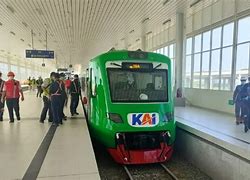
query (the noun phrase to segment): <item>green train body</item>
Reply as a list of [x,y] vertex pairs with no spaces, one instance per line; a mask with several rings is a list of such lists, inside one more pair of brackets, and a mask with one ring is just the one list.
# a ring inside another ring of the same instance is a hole
[[89,66],[87,89],[88,103],[88,122],[91,136],[96,139],[106,147],[114,159],[117,163],[130,164],[136,164],[161,162],[167,160],[171,157],[173,150],[173,144],[175,140],[175,130],[174,111],[172,94],[171,71],[171,61],[168,57],[154,53],[138,51],[113,51],[102,54],[91,60]]

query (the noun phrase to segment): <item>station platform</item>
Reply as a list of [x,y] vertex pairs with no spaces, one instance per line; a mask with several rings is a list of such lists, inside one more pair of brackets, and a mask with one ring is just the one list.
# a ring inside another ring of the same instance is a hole
[[[35,92],[25,92],[25,99],[20,105],[21,121],[10,124],[8,118],[8,113],[5,107],[4,121],[0,123],[0,180],[24,179],[42,179],[46,180],[53,179],[66,179],[77,180],[81,179],[98,180],[100,178],[95,158],[90,138],[86,122],[84,119],[82,114],[75,118],[70,118],[58,127],[51,126],[51,124],[47,121],[43,124],[39,123],[39,118],[42,106],[43,105],[42,98],[36,98]],[[65,110],[66,115],[69,114],[67,108]],[[81,112],[81,107],[79,103],[79,112]]]
[[225,114],[209,110],[193,107],[175,107],[175,115],[177,127],[177,131],[176,148],[190,161],[214,179],[246,179],[250,179],[248,175],[250,168],[250,132],[244,133],[244,124],[236,125],[234,116],[229,114]]

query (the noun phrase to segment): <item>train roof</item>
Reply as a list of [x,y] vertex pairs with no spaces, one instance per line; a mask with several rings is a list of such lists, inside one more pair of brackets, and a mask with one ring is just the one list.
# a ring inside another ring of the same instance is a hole
[[[165,62],[165,63],[169,61],[169,62],[171,61],[170,58],[164,55],[158,53],[142,51],[140,49],[135,51],[125,50],[116,50],[112,48],[110,51],[104,53],[97,56],[90,61],[93,62],[98,61],[105,62],[107,61],[129,59],[143,60],[148,59],[146,60],[156,61],[156,59],[160,62]],[[129,57],[129,52],[141,54],[147,54],[147,58],[133,58]]]

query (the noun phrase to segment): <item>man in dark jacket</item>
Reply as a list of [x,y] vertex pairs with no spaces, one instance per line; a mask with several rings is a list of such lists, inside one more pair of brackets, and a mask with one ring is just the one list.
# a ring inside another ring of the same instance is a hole
[[[65,82],[65,75],[64,73],[60,73],[60,81],[62,85],[62,98],[61,111],[61,115],[64,120],[67,120],[67,117],[64,113],[64,107],[66,103],[68,97],[67,96],[66,88],[65,85],[64,80]],[[64,122],[60,121],[61,124]]]
[[242,110],[244,114],[246,114],[244,118],[244,131],[247,132],[250,127],[250,75],[248,78],[248,83],[244,84],[242,88],[241,88],[238,96],[240,96],[240,98],[243,104],[243,106]]
[[79,97],[81,97],[81,88],[78,75],[74,75],[74,79],[71,83],[70,87],[71,101],[70,108],[71,114],[72,116],[77,115],[79,115],[78,111],[77,113],[77,109],[79,102]]
[[51,105],[53,114],[53,121],[52,125],[58,126],[60,124],[58,123],[63,124],[62,121],[62,114],[61,110],[62,100],[63,86],[61,81],[60,80],[60,75],[57,73],[55,73],[53,79],[54,80],[49,88],[49,93],[51,101]]
[[236,124],[238,125],[244,121],[244,117],[246,114],[246,113],[244,114],[243,106],[243,102],[241,101],[240,92],[242,88],[246,82],[246,78],[244,77],[242,77],[241,80],[241,84],[236,86],[236,87],[233,94],[233,99],[235,106],[235,110]]

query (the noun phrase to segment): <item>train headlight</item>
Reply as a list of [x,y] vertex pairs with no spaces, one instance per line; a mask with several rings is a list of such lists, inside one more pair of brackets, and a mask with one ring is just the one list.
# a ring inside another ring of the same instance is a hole
[[123,121],[120,115],[115,113],[108,113],[108,119],[109,119],[114,122],[117,123],[123,123]]
[[165,114],[163,120],[163,122],[169,122],[173,120],[174,120],[174,113],[173,112],[169,112]]

